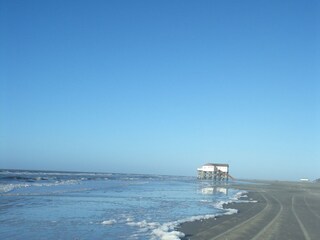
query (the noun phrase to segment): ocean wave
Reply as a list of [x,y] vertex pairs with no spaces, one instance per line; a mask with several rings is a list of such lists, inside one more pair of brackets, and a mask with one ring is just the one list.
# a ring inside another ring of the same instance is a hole
[[6,193],[11,191],[17,188],[28,187],[31,185],[29,184],[0,184],[0,194],[2,193]]
[[176,231],[176,228],[183,223],[214,218],[225,215],[232,215],[238,213],[238,209],[228,208],[224,208],[225,205],[230,203],[233,202],[255,202],[257,201],[245,200],[238,200],[243,197],[245,193],[248,193],[245,191],[238,191],[234,196],[229,199],[231,200],[223,201],[219,201],[213,205],[215,206],[214,207],[225,211],[219,213],[195,216],[190,217],[176,221],[163,224],[158,228],[152,231],[153,236],[152,240],[163,240],[167,239],[171,240],[178,240],[185,236],[183,232]]
[[77,184],[80,182],[76,180],[64,180],[66,181],[61,181],[41,183],[14,183],[4,184],[0,184],[0,194],[3,193],[7,193],[12,191],[16,189],[31,187],[47,187],[65,185],[70,185]]
[[106,225],[112,225],[118,222],[114,219],[109,219],[111,220],[105,220],[102,222],[101,223],[101,224]]
[[135,221],[135,219],[131,217],[127,217],[126,221],[126,225],[139,228],[139,231],[134,234],[137,238],[139,235],[139,233],[144,236],[148,233],[150,240],[179,240],[184,237],[186,237],[184,233],[177,230],[178,226],[184,223],[189,222],[214,218],[225,215],[230,215],[235,214],[239,211],[237,209],[229,208],[224,208],[226,204],[234,202],[252,202],[249,200],[238,200],[243,197],[246,192],[244,191],[239,191],[232,196],[227,200],[221,200],[214,203],[210,201],[200,201],[202,202],[211,204],[214,208],[222,210],[214,214],[197,215],[170,222],[167,222],[162,224],[158,222],[144,220],[140,221]]
[[105,174],[87,173],[89,174],[81,173],[69,173],[47,172],[38,172],[30,171],[32,172],[9,171],[0,171],[0,184],[31,183],[36,183],[41,182],[41,184],[44,182],[50,182],[48,183],[57,182],[70,180],[81,181],[97,181],[117,180],[117,176],[113,176],[113,174]]
[[0,180],[5,181],[20,181],[31,182],[47,180],[50,178],[42,177],[29,177],[13,175],[11,176],[6,176],[0,177]]
[[[176,230],[176,229],[180,224],[188,222],[192,222],[194,221],[214,218],[218,216],[225,215],[230,215],[236,213],[236,211],[228,211],[224,213],[211,214],[195,216],[193,216],[179,220],[165,223],[161,224],[157,222],[149,222],[145,220],[134,222],[132,218],[128,219],[127,223],[125,223],[129,226],[136,227],[140,228],[140,232],[144,233],[149,232],[150,234],[150,239],[153,240],[180,240],[183,236],[184,238],[185,234],[181,232]],[[137,233],[134,235],[138,235]]]

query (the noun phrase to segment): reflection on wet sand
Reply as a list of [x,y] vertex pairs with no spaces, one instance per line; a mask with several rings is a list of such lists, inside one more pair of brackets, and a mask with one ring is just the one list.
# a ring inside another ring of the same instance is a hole
[[205,187],[201,188],[201,193],[206,195],[210,195],[217,194],[221,193],[225,195],[228,195],[228,188],[220,186],[208,186],[210,187]]

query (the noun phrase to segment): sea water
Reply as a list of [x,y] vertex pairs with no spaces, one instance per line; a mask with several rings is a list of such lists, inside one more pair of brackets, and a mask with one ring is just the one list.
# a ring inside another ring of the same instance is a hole
[[179,239],[185,235],[175,229],[180,223],[214,217],[220,215],[237,213],[235,209],[223,209],[223,203],[242,201],[238,200],[245,192],[230,188],[227,183],[215,184],[209,181],[199,181],[193,177],[163,176],[158,175],[103,173],[85,173],[34,171],[0,170],[0,233],[1,239],[133,239],[141,240],[152,239]]

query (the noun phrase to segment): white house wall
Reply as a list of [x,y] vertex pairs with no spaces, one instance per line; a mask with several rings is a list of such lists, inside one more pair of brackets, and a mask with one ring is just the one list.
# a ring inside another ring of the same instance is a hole
[[217,169],[223,172],[228,172],[228,167],[224,166],[217,166]]
[[214,166],[203,166],[200,168],[198,168],[198,170],[203,171],[212,171],[213,173],[214,169]]
[[[203,166],[200,168],[198,168],[198,171],[200,171],[213,172],[214,170],[214,166]],[[226,166],[216,166],[218,170],[222,171],[223,172],[228,172],[228,167]]]

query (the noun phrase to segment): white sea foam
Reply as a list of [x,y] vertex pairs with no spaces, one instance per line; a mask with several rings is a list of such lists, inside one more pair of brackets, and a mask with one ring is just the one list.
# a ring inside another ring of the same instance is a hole
[[101,224],[106,225],[112,225],[118,222],[114,219],[109,219],[111,220],[106,220],[102,222],[101,223]]
[[[214,214],[210,214],[206,215],[194,216],[179,220],[162,224],[161,224],[157,222],[149,222],[145,220],[139,221],[138,222],[130,221],[133,219],[129,218],[128,217],[126,224],[129,226],[136,227],[140,228],[139,232],[151,232],[151,237],[150,235],[151,240],[177,240],[185,236],[185,234],[176,230],[175,230],[177,226],[183,223],[188,222],[192,222],[198,220],[213,218],[214,218],[219,215],[218,214],[212,215]],[[231,214],[231,212],[229,213],[227,214]]]
[[225,201],[219,201],[213,204],[214,207],[218,209],[222,209],[226,211],[222,214],[220,215],[230,215],[238,213],[238,211],[237,209],[229,208],[224,208],[225,205],[232,203],[255,203],[258,201],[250,200],[240,200],[241,198],[246,197],[248,196],[244,194],[248,193],[245,191],[239,191],[232,197],[229,200]]
[[[237,214],[238,210],[236,209],[228,208],[224,209],[224,205],[233,202],[253,202],[248,200],[239,200],[246,192],[242,191],[237,193],[229,200],[216,202],[213,206],[224,211],[219,213],[195,216],[190,217],[175,221],[162,224],[155,222],[148,222],[147,220],[137,221],[135,222],[133,217],[127,215],[125,221],[128,226],[136,227],[140,229],[135,235],[143,234],[147,232],[150,233],[150,240],[178,240],[185,236],[185,234],[181,232],[176,230],[179,225],[186,222],[191,222],[199,220],[203,220],[212,218],[216,218],[217,216]],[[109,220],[103,222],[103,224],[113,224],[115,221]],[[211,202],[209,201],[202,201],[205,202]]]
[[137,222],[130,222],[132,221],[127,222],[127,225],[131,226],[138,227],[140,228],[140,232],[151,232],[151,236],[150,236],[152,240],[177,240],[184,236],[184,233],[174,230],[175,228],[179,223],[179,221],[166,223],[161,225],[160,223],[156,222],[148,222],[145,220]]
[[14,189],[14,185],[12,184],[0,184],[0,193],[4,193],[12,191]]
[[160,228],[153,230],[152,235],[153,233],[153,237],[151,239],[169,240],[180,240],[180,238],[185,236],[185,234],[181,232],[177,231],[171,231],[169,232]]
[[[245,202],[243,201],[249,202],[249,200],[238,200],[247,192],[242,191],[235,194],[230,200],[224,201],[219,201],[213,204],[214,207],[225,211],[219,213],[195,216],[190,217],[175,221],[162,224],[155,222],[148,222],[145,220],[137,222],[134,222],[132,218],[127,218],[127,225],[141,228],[141,231],[151,231],[151,240],[178,240],[185,236],[185,234],[181,232],[176,230],[179,225],[186,222],[191,222],[199,220],[203,220],[212,218],[216,218],[217,216],[237,214],[238,210],[236,209],[228,208],[224,209],[224,205],[233,202]],[[207,202],[206,200],[202,202]]]
[[49,187],[52,186],[67,185],[71,185],[79,183],[79,181],[77,180],[65,180],[63,181],[56,181],[52,183],[35,183],[31,185],[33,186],[40,187],[45,186]]
[[236,209],[229,208],[224,210],[226,210],[226,212],[222,215],[232,215],[238,213],[238,210]]
[[248,192],[246,191],[240,191],[238,192],[230,199],[235,201],[238,200],[242,197],[243,197],[247,196],[245,194]]
[[32,185],[30,184],[20,183],[22,184],[0,184],[0,193],[6,193],[11,191],[17,188],[31,187],[30,186]]
[[234,197],[232,198],[231,199],[231,200],[235,200],[235,202],[240,203],[257,203],[258,201],[250,199],[248,200],[244,200],[240,198],[248,198],[247,191],[239,191],[241,192],[236,193]]
[[218,209],[223,209],[223,207],[224,205],[232,202],[233,201],[219,201],[214,203],[213,202],[213,206]]
[[198,220],[202,220],[207,219],[214,218],[220,214],[207,214],[209,215],[204,215],[194,216],[179,220],[171,222],[165,223],[161,225],[153,230],[152,229],[152,234],[151,239],[154,240],[179,240],[180,238],[185,236],[185,234],[176,230],[177,226],[183,223],[188,222],[192,222]]
[[133,222],[134,220],[134,218],[132,217],[127,217],[126,221],[129,222]]
[[154,229],[154,228],[159,226],[160,224],[156,222],[148,222],[145,220],[137,222],[130,221],[129,220],[126,224],[130,226],[134,226],[136,227],[150,229]]

